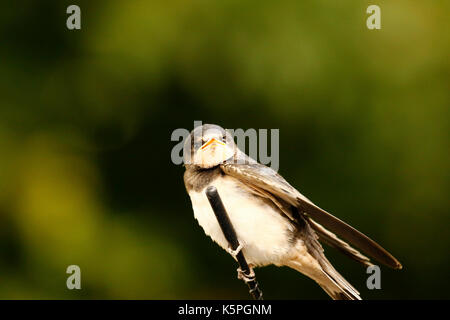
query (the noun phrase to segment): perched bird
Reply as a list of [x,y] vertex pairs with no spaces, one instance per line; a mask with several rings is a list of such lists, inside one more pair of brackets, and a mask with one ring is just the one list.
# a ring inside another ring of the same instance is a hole
[[[370,259],[351,246],[354,245],[369,256],[394,269],[402,269],[400,262],[374,241],[344,222],[318,207],[288,183],[285,179],[272,169],[257,162],[238,149],[230,133],[217,125],[205,124],[194,129],[187,138],[184,147],[184,163],[185,167],[184,182],[192,203],[195,218],[208,236],[235,257],[241,249],[251,268],[269,265],[287,266],[300,272],[317,282],[332,299],[357,300],[361,299],[358,291],[338,273],[325,256],[320,241],[339,250],[351,258],[367,266],[371,265]],[[240,245],[236,251],[230,249],[204,191],[210,186],[216,187],[236,232]]]

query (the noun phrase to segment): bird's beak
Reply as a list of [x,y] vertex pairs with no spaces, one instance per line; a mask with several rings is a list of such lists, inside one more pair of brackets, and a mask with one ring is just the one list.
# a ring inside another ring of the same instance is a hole
[[201,146],[201,150],[203,150],[210,147],[214,147],[220,145],[225,146],[225,143],[222,142],[215,139],[216,138],[211,138],[211,139],[206,142],[206,143]]

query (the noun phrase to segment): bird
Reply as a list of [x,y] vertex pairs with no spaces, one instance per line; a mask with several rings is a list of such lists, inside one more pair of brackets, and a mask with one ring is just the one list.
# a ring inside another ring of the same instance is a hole
[[[204,124],[197,127],[187,136],[183,147],[184,175],[184,184],[191,201],[195,219],[211,239],[235,258],[238,252],[242,251],[251,269],[271,265],[289,267],[312,279],[334,300],[361,300],[360,294],[333,266],[324,254],[322,243],[334,248],[365,266],[374,265],[368,256],[393,269],[401,269],[402,265],[395,257],[374,241],[348,224],[319,207],[303,195],[273,169],[260,163],[248,156],[238,148],[230,132],[217,125],[211,124]],[[232,250],[222,231],[205,193],[206,189],[212,186],[217,189],[239,241],[239,248]]]

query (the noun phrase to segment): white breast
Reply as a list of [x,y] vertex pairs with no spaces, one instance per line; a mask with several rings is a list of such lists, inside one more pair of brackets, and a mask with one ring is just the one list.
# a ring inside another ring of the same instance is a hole
[[[293,231],[293,227],[282,215],[279,211],[266,203],[250,194],[246,186],[236,179],[228,176],[224,176],[216,179],[212,183],[217,189],[240,241],[244,246],[243,252],[248,262],[256,266],[261,266],[269,264],[278,264],[289,251],[291,247],[289,231]],[[225,238],[205,194],[205,189],[199,192],[192,191],[189,193],[192,203],[195,217],[208,236],[209,236],[223,248],[228,248],[228,243]]]

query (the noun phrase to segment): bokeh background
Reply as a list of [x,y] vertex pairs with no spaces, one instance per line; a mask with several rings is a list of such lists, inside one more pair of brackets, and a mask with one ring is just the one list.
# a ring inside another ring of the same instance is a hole
[[[449,298],[450,247],[449,216],[450,22],[448,1],[333,1],[317,0],[295,1],[136,1],[1,1],[0,17],[0,299],[178,299],[249,298],[246,286],[236,278],[236,263],[206,236],[195,220],[182,180],[184,168],[171,163],[171,132],[177,128],[192,129],[194,119],[228,128],[276,128],[280,130],[280,173],[310,199],[380,242],[405,265],[401,272],[382,267],[382,290],[367,290],[365,268],[326,247],[326,253],[339,271],[368,299],[414,299]],[[327,295],[311,280],[287,268],[267,267],[256,271],[266,299],[328,299]],[[66,27],[66,7],[72,3],[81,6],[82,30],[70,32]],[[80,265],[82,291],[66,289],[66,267],[72,264]],[[366,29],[366,8],[371,4],[380,5],[382,30]]]

